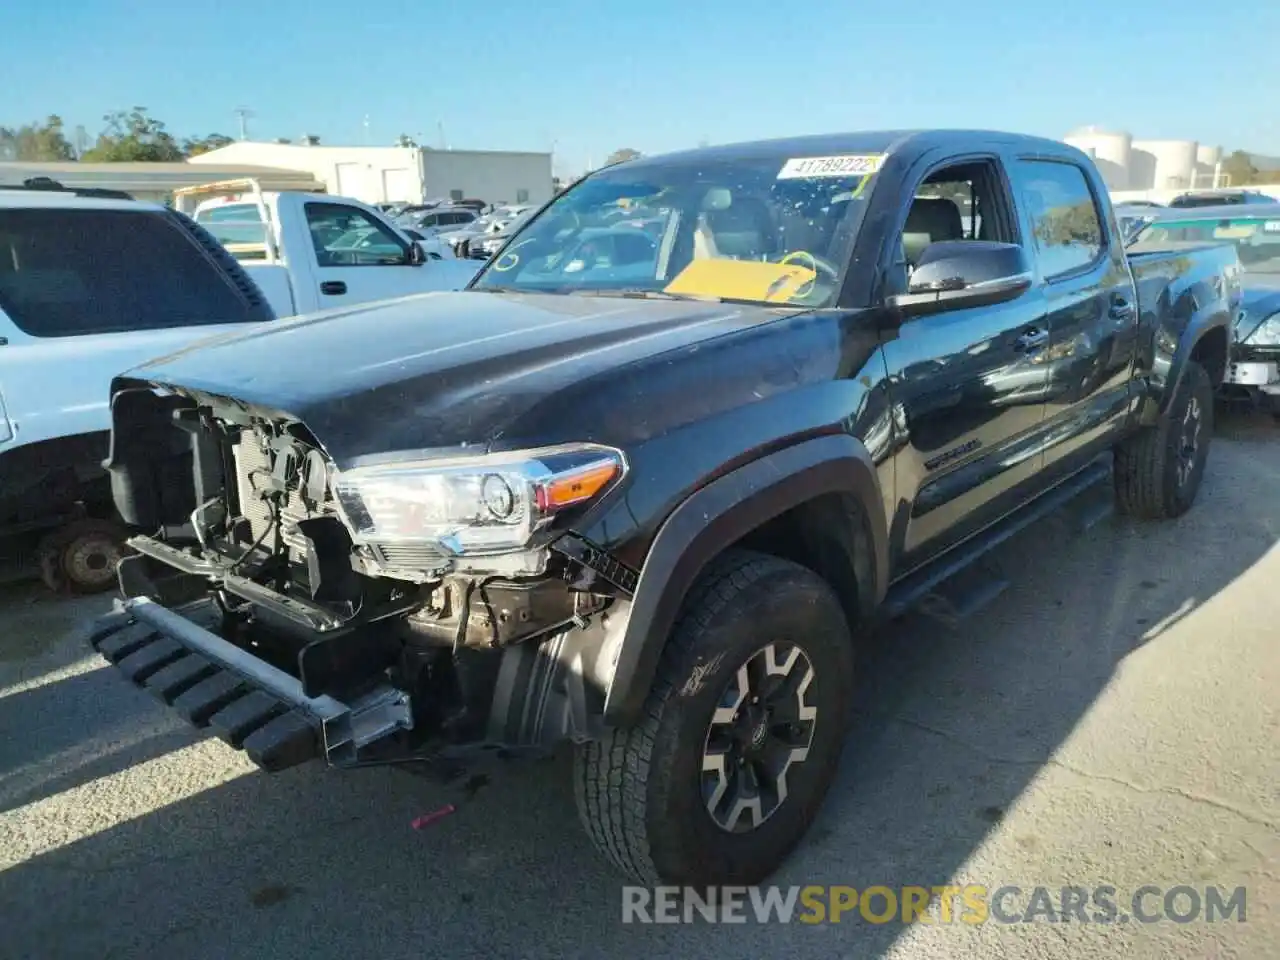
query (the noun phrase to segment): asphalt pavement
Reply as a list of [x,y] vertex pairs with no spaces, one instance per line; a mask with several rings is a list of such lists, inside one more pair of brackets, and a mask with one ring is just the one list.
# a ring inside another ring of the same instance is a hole
[[[778,885],[1018,887],[1002,910],[1017,917],[1036,888],[1115,886],[1121,912],[1141,887],[1244,888],[1243,919],[1079,922],[872,923],[853,911],[834,924],[623,924],[621,882],[593,853],[577,823],[566,758],[496,767],[463,786],[444,786],[392,769],[332,773],[316,766],[263,776],[229,748],[186,728],[87,653],[79,631],[105,600],[53,601],[34,589],[5,591],[0,602],[0,958],[509,958],[948,958],[1260,958],[1280,956],[1280,434],[1270,421],[1233,417],[1220,429],[1200,501],[1187,517],[1163,525],[1094,518],[1086,504],[1016,536],[991,559],[1012,585],[980,615],[959,624],[917,613],[871,637],[861,661],[860,709],[833,793],[809,838],[774,879]],[[451,802],[457,810],[418,830],[412,821]]]

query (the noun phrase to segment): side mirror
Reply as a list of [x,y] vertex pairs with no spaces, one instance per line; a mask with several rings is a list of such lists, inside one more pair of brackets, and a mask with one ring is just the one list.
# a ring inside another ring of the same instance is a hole
[[407,262],[410,265],[419,266],[427,262],[427,257],[423,248],[419,242],[420,236],[413,238],[409,248]]
[[888,307],[907,317],[1006,302],[1015,299],[1031,287],[1034,272],[1025,250],[1018,245],[986,241],[936,241],[925,248],[910,278],[908,292],[888,298]]

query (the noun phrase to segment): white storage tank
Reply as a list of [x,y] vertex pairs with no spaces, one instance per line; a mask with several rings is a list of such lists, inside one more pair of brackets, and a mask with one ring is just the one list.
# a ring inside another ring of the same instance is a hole
[[1065,142],[1083,151],[1093,159],[1109,190],[1127,189],[1129,185],[1129,173],[1132,138],[1129,133],[1121,131],[1110,131],[1094,126],[1086,126],[1073,131],[1063,138]]
[[1150,157],[1146,165],[1150,167],[1150,183],[1134,184],[1139,187],[1182,189],[1191,187],[1196,167],[1198,145],[1195,141],[1183,140],[1146,140],[1133,142],[1133,149]]
[[1196,171],[1194,187],[1201,188],[1215,188],[1219,186],[1219,179],[1223,157],[1223,149],[1217,146],[1199,145],[1196,151]]
[[1223,149],[1219,146],[1215,146],[1199,145],[1196,150],[1196,159],[1197,163],[1203,166],[1212,167],[1223,159]]

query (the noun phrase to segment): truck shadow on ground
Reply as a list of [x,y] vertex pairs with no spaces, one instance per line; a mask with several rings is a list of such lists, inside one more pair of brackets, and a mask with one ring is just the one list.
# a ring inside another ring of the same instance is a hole
[[177,718],[149,710],[134,699],[103,696],[104,677],[99,669],[71,675],[0,698],[0,804],[0,813],[50,797],[179,749],[192,741],[190,732]]
[[[385,768],[342,774],[307,768],[272,777],[247,775],[35,856],[0,874],[9,948],[15,956],[349,957],[572,957],[883,956],[904,930],[896,922],[879,926],[848,918],[841,925],[622,925],[620,882],[594,855],[576,821],[566,757],[496,770],[474,796]],[[968,860],[1084,716],[1125,657],[1229,585],[1280,540],[1280,505],[1254,492],[1280,480],[1280,444],[1220,443],[1197,509],[1176,523],[1147,525],[1107,519],[1081,531],[1073,513],[1047,520],[1006,544],[991,561],[1010,575],[1012,587],[974,619],[951,627],[915,613],[870,638],[861,666],[860,708],[836,786],[807,840],[773,881],[778,884],[925,885],[944,884]],[[128,705],[143,726],[163,714],[109,671],[94,671],[76,683],[54,683],[47,710],[72,700]],[[421,831],[410,828],[413,818],[452,801],[458,810]],[[86,712],[80,737],[95,728]]]
[[88,619],[110,608],[110,597],[59,598],[38,584],[8,584],[0,591],[0,690],[18,688],[0,699],[0,813],[79,786],[189,744],[190,736],[175,718],[139,710],[136,701],[101,695],[102,679],[92,670],[99,662],[81,636]]

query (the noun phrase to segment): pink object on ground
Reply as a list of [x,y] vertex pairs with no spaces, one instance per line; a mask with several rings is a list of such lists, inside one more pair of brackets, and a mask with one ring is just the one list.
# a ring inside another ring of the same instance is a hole
[[456,811],[456,807],[452,803],[441,808],[417,818],[412,821],[411,825],[413,829],[418,830],[423,828],[451,814]]

